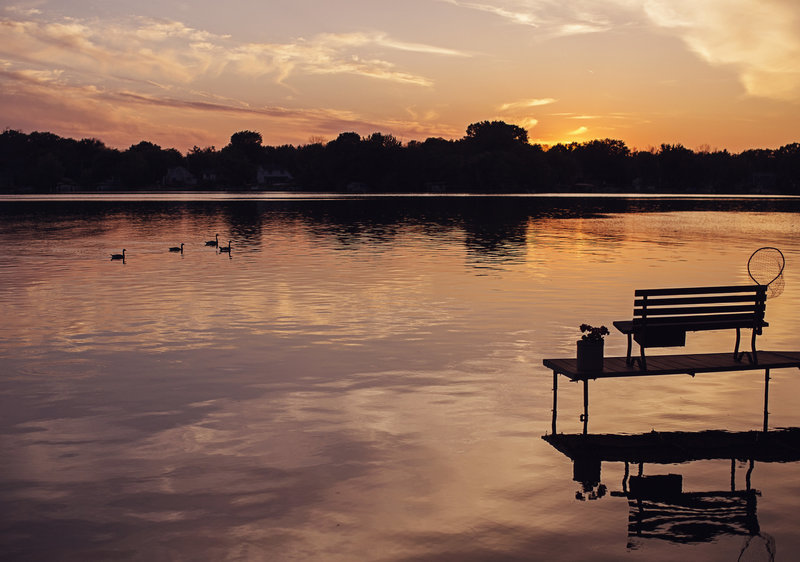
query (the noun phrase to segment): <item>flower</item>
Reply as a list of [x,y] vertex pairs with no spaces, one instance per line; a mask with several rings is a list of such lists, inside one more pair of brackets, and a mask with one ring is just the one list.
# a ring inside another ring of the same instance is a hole
[[603,341],[603,336],[608,335],[610,333],[607,327],[603,326],[597,327],[593,327],[587,324],[583,324],[579,327],[581,332],[585,332],[581,339],[584,341],[600,342]]

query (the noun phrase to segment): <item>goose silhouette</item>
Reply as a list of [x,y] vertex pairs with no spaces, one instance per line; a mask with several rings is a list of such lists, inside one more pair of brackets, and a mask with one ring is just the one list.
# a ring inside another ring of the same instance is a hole
[[220,246],[219,249],[220,252],[225,252],[230,253],[231,251],[231,241],[229,240],[227,246]]
[[220,235],[216,234],[215,236],[215,240],[206,241],[205,244],[206,246],[217,247],[219,243],[218,236]]
[[123,249],[121,254],[117,253],[111,254],[111,260],[125,260],[125,254],[126,250],[124,249]]
[[181,242],[180,247],[170,247],[169,250],[171,252],[178,252],[183,253],[183,251],[184,243],[182,243]]

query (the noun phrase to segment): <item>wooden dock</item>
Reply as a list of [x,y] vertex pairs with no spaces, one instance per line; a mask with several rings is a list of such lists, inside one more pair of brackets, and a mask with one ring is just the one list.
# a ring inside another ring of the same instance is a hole
[[755,361],[749,354],[737,362],[732,353],[720,353],[649,356],[647,360],[647,370],[628,363],[625,357],[609,357],[604,359],[604,367],[602,371],[578,371],[576,358],[555,359],[544,359],[542,363],[553,371],[553,396],[552,433],[556,434],[558,375],[563,375],[571,381],[584,383],[584,411],[580,418],[583,423],[583,434],[588,433],[588,384],[590,380],[606,378],[657,376],[687,374],[693,376],[699,373],[717,373],[760,370],[765,370],[764,417],[763,432],[768,430],[768,406],[770,370],[780,368],[800,368],[800,351],[758,351]]

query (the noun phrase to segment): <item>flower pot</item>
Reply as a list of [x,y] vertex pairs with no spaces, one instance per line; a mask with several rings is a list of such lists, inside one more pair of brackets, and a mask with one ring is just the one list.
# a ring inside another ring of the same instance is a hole
[[579,371],[594,372],[602,371],[604,366],[604,340],[597,341],[577,340],[577,368]]

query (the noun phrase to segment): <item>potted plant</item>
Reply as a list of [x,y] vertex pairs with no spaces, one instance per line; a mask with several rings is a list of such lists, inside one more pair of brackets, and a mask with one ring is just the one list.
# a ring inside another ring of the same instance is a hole
[[587,324],[581,324],[580,331],[584,334],[577,342],[577,367],[579,371],[602,371],[604,360],[604,336],[609,334],[609,330],[605,326],[593,327]]

